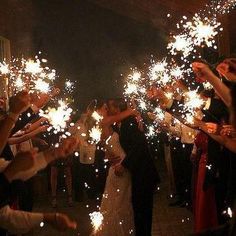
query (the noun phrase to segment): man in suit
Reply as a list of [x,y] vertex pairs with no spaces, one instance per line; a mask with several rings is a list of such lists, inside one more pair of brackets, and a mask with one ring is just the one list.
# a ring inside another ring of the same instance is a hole
[[[143,132],[139,129],[139,125],[135,117],[129,117],[121,122],[119,131],[120,137],[120,142],[126,154],[126,157],[120,165],[116,167],[115,172],[118,176],[122,174],[123,168],[127,168],[131,172],[132,186],[132,201],[134,213],[135,228],[136,236],[151,236],[152,223],[153,196],[158,180],[159,182],[159,177],[157,172],[152,158],[150,154],[146,138]],[[121,100],[111,100],[107,103],[111,114],[116,114],[127,109],[127,104]]]

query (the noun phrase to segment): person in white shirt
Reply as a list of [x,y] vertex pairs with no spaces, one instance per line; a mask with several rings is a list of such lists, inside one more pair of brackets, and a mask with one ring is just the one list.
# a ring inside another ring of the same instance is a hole
[[[38,155],[36,150],[20,153],[17,156],[13,161],[6,161],[1,158],[0,164],[0,168],[1,178],[3,178],[6,185],[10,185],[12,181],[20,179],[21,180],[26,180],[30,178],[41,169],[46,167],[48,163],[60,157],[62,158],[67,156],[70,153],[74,151],[77,146],[76,138],[69,138],[64,141],[59,148],[51,149],[48,150],[43,153],[38,153]],[[11,209],[7,203],[1,201],[0,216],[0,227],[5,229],[12,233],[26,233],[36,227],[47,223],[51,225],[58,230],[63,231],[70,228],[76,229],[76,223],[68,218],[66,215],[57,213],[30,213],[22,211],[18,211]]]
[[78,149],[79,159],[79,164],[77,161],[77,169],[76,171],[77,175],[75,181],[75,193],[77,201],[82,201],[84,197],[84,189],[89,199],[94,199],[97,193],[96,180],[96,171],[94,165],[95,160],[96,144],[92,143],[89,143],[89,131],[94,124],[95,120],[91,119],[91,114],[90,116],[91,111],[87,108],[87,112],[81,115],[80,119],[78,120],[76,124],[70,131],[72,135],[80,140],[80,145]]

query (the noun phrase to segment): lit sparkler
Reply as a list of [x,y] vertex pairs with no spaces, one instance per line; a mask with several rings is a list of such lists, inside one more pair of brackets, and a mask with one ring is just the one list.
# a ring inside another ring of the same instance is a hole
[[49,107],[46,111],[40,110],[40,116],[47,118],[49,122],[56,131],[63,131],[66,127],[67,123],[70,119],[72,111],[72,109],[68,107],[68,103],[67,105],[64,101],[60,100],[59,102],[58,100],[59,105],[57,108],[53,108]]
[[95,126],[90,130],[89,131],[89,136],[91,139],[91,143],[99,143],[101,139],[102,131],[100,127],[99,126]]
[[93,118],[98,122],[100,122],[103,118],[103,116],[102,116],[96,111],[95,110],[92,114],[92,118]]
[[50,85],[46,82],[39,78],[40,79],[38,79],[33,83],[35,83],[35,87],[34,88],[38,91],[45,93],[48,93],[50,89]]
[[96,232],[101,229],[104,218],[102,214],[103,213],[97,212],[96,211],[94,212],[89,214],[91,222],[92,225],[95,232]]
[[2,63],[0,63],[0,73],[4,75],[8,74],[9,72],[9,65],[4,62]]
[[174,55],[175,55],[180,52],[182,53],[184,57],[186,57],[190,55],[190,54],[193,50],[194,49],[191,38],[188,37],[187,34],[182,34],[178,35],[174,35],[171,42],[168,44],[167,49],[169,49],[171,54]]
[[[217,29],[218,30],[221,24],[215,19],[211,19],[206,17],[203,19],[197,14],[196,13],[192,20],[183,25],[184,28],[189,31],[189,34],[193,41],[193,44],[196,46],[200,46],[204,43],[208,46],[206,47],[211,47],[215,46],[215,50],[216,49],[216,45],[215,37],[218,33]],[[222,29],[221,27],[220,30]]]

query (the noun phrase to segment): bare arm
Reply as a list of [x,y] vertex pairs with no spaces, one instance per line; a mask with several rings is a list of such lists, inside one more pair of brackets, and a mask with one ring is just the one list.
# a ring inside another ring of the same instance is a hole
[[218,94],[226,105],[228,107],[230,107],[231,103],[230,89],[224,84],[222,82],[210,69],[206,64],[197,62],[194,62],[193,65],[193,69],[197,76],[203,78],[201,79],[209,81],[212,85],[217,94]]
[[121,112],[120,113],[116,115],[110,116],[107,117],[102,120],[102,125],[108,125],[108,126],[113,124],[117,122],[119,122],[130,116],[134,115],[138,115],[138,112],[130,108],[125,111]]
[[41,126],[34,130],[19,137],[14,137],[14,136],[8,139],[8,142],[10,145],[17,144],[21,143],[28,140],[32,138],[36,135],[42,132],[46,131],[47,127],[48,126]]

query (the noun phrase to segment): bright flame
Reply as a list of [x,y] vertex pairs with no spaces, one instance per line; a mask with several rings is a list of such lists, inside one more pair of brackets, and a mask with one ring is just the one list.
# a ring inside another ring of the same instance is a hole
[[34,82],[35,84],[35,89],[41,92],[48,93],[50,88],[50,85],[46,82],[41,79],[39,79]]
[[28,60],[27,62],[26,60],[25,67],[25,72],[28,73],[36,74],[41,73],[43,69],[40,64],[40,60],[36,60],[36,62],[33,60]]
[[101,230],[101,228],[103,221],[104,217],[103,217],[102,213],[98,212],[95,211],[95,212],[89,214],[91,222],[92,225],[95,232],[97,232],[100,228]]
[[8,74],[10,72],[9,69],[9,65],[4,62],[2,63],[0,63],[0,73],[3,74]]
[[182,52],[184,57],[185,57],[189,56],[193,49],[193,44],[192,40],[188,36],[184,34],[179,34],[181,35],[174,35],[173,38],[173,42],[172,42],[168,44],[167,48],[170,49],[170,53],[173,55],[175,55],[179,52]]
[[99,143],[101,139],[102,131],[100,127],[99,126],[95,126],[90,130],[89,131],[89,135],[92,140],[92,143]]
[[98,122],[100,122],[103,118],[103,116],[99,115],[98,112],[94,111],[92,114],[92,118],[93,118]]
[[70,119],[71,113],[72,113],[72,109],[68,107],[66,103],[64,101],[60,100],[59,103],[59,107],[57,108],[50,108],[50,107],[45,111],[40,110],[40,116],[47,118],[49,122],[53,127],[55,130],[60,131],[66,127],[67,123]]

